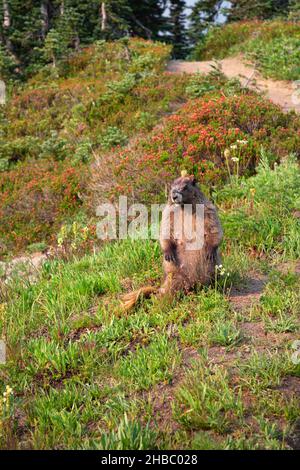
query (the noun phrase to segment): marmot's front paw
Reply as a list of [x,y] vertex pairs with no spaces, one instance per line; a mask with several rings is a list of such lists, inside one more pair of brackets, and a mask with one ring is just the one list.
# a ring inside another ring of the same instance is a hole
[[164,257],[167,262],[173,262],[175,264],[177,263],[176,254],[173,252],[166,252],[164,256]]

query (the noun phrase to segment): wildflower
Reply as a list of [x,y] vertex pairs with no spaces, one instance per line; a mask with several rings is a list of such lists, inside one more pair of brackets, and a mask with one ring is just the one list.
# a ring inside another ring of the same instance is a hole
[[74,223],[73,221],[72,230],[74,235],[76,236],[78,231],[78,225],[76,221]]
[[225,148],[224,155],[226,159],[230,157],[231,153],[229,149],[227,148],[226,150]]
[[8,395],[11,395],[13,393],[13,389],[9,386],[7,384],[6,388],[6,392],[4,392]]
[[85,242],[87,240],[89,233],[89,227],[84,227],[82,231],[83,232],[82,234],[82,238]]
[[226,270],[224,269],[222,264],[217,266],[216,267],[216,272],[219,272],[219,275],[223,277],[226,273]]
[[5,312],[6,308],[6,303],[0,303],[0,320],[3,316],[4,317]]
[[247,145],[248,143],[248,141],[246,140],[237,140],[237,143],[241,145]]
[[253,197],[255,195],[256,191],[256,189],[254,188],[250,188],[250,193]]
[[237,157],[233,157],[230,159],[234,162],[239,162],[239,158]]
[[236,150],[237,149],[237,145],[235,144],[233,144],[229,147],[233,150]]
[[3,394],[3,402],[5,403],[7,400],[9,396],[13,394],[13,392],[12,388],[8,385],[7,385],[5,390]]
[[64,225],[61,229],[60,233],[57,240],[58,246],[61,248],[66,238],[67,234],[67,227],[65,226]]

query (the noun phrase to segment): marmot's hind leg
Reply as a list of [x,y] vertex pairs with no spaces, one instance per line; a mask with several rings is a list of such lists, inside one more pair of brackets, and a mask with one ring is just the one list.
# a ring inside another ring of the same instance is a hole
[[169,272],[166,276],[164,281],[162,285],[159,290],[159,295],[174,294],[177,292],[182,291],[189,291],[188,286],[185,278],[178,273],[179,272],[175,273]]

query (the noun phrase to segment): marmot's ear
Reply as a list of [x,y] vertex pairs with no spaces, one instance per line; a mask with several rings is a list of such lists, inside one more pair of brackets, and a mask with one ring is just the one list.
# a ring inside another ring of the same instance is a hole
[[190,177],[192,185],[194,185],[195,186],[197,182],[197,180],[195,176],[194,175],[190,175],[192,176]]

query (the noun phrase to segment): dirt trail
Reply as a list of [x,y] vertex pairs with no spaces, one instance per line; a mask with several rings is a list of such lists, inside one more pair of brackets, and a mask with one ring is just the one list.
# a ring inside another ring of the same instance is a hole
[[[276,81],[269,79],[264,79],[253,65],[245,65],[243,57],[240,55],[233,57],[227,58],[220,61],[223,73],[229,78],[238,78],[243,85],[261,92],[265,93],[268,98],[273,102],[281,106],[284,111],[295,110],[296,112],[300,112],[300,93],[297,94],[295,85],[291,82],[283,81]],[[201,72],[205,74],[211,72],[211,66],[217,63],[213,61],[194,62],[174,61],[169,62],[167,70],[173,73],[188,73],[192,74],[197,72]]]

